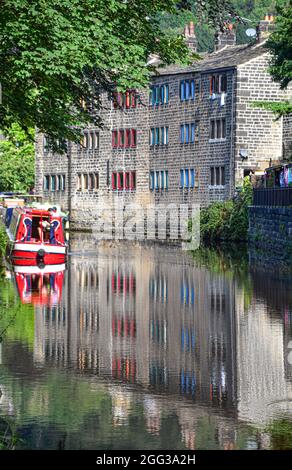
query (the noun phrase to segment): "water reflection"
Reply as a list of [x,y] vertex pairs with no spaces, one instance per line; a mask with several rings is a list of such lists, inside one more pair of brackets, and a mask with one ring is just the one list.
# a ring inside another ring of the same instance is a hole
[[[131,247],[99,247],[97,255],[75,254],[70,257],[65,275],[63,268],[55,273],[14,272],[15,279],[21,301],[34,304],[33,346],[30,350],[10,333],[4,343],[2,354],[5,372],[3,382],[18,421],[21,432],[25,431],[30,447],[95,448],[197,448],[267,448],[271,446],[271,437],[266,428],[280,413],[289,419],[288,403],[292,399],[291,366],[289,345],[292,340],[292,299],[289,279],[271,278],[254,268],[250,271],[242,258],[239,267],[217,256],[209,264],[206,259],[193,260],[191,256],[176,249]],[[93,249],[91,239],[86,240],[83,234],[81,243],[85,250]],[[81,244],[77,234],[71,242],[73,254]],[[37,441],[34,434],[38,428],[44,437]],[[26,386],[30,393],[19,392]],[[23,361],[17,361],[21,352]]]

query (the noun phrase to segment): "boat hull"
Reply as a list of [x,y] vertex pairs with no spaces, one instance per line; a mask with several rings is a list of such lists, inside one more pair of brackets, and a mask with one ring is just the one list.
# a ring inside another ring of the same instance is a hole
[[66,246],[62,246],[46,244],[20,243],[10,243],[10,247],[8,255],[14,265],[19,266],[37,266],[40,264],[49,265],[62,264],[66,262],[67,251]]

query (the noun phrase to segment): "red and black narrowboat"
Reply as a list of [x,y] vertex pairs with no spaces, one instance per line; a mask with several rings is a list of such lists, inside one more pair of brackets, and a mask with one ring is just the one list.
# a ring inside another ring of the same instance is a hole
[[35,266],[61,264],[66,261],[67,247],[64,236],[63,219],[56,210],[50,209],[46,210],[27,207],[6,208],[5,221],[6,230],[9,238],[9,243],[7,249],[7,255],[14,266]]

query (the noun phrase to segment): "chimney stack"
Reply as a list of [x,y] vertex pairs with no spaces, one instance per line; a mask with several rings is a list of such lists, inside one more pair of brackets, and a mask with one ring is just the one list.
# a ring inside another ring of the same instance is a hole
[[273,15],[266,14],[264,20],[261,20],[258,24],[256,29],[257,31],[257,42],[260,43],[266,40],[273,31],[274,31],[275,27],[274,19],[275,19]]
[[185,25],[184,31],[184,35],[187,46],[191,49],[192,52],[196,53],[197,51],[197,39],[195,34],[195,30],[194,23],[192,20],[190,23]]
[[219,51],[220,50],[226,46],[232,46],[236,45],[236,35],[233,26],[234,25],[230,23],[226,23],[224,26],[224,31],[217,31],[215,37],[215,51]]

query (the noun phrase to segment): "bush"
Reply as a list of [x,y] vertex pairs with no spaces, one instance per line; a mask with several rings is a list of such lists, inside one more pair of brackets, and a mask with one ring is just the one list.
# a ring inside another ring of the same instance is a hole
[[223,202],[216,202],[212,204],[207,208],[201,211],[200,227],[201,231],[201,239],[205,241],[225,240],[228,241],[246,241],[248,232],[248,207],[252,202],[252,186],[248,176],[244,181],[243,187],[239,193],[234,199]]

